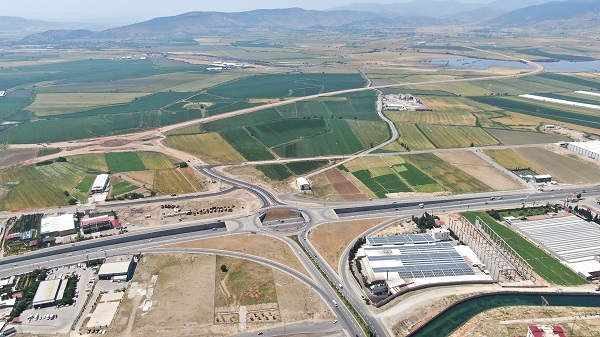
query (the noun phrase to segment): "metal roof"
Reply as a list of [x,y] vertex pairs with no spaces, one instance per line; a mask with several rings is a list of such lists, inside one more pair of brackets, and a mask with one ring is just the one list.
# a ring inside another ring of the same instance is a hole
[[438,242],[430,244],[412,244],[389,247],[380,246],[370,247],[363,247],[368,259],[374,273],[391,272],[397,273],[403,278],[409,278],[413,279],[418,278],[476,275],[472,269],[461,255],[450,242]]
[[529,221],[523,221],[513,222],[514,225],[525,234],[544,246],[560,259],[565,261],[571,263],[593,260],[595,255],[600,254],[600,227],[590,223],[574,215]]
[[40,282],[40,284],[33,299],[32,304],[34,306],[52,303],[55,301],[58,296],[59,291],[62,279],[58,278],[59,279],[48,280]]
[[99,277],[106,276],[127,275],[132,260],[131,256],[130,259],[111,262],[105,262],[99,269],[98,273]]
[[395,245],[414,244],[429,243],[436,242],[430,234],[400,234],[402,235],[397,235],[381,237],[367,237],[365,242],[369,245]]
[[43,235],[49,233],[58,232],[62,232],[72,230],[75,228],[75,224],[73,214],[63,214],[63,215],[51,217],[41,218],[41,234]]

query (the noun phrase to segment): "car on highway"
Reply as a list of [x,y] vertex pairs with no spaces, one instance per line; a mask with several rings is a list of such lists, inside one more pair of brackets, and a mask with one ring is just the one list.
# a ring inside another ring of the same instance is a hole
[[333,321],[333,324],[335,324],[339,321],[337,319]]
[[263,335],[263,332],[261,331],[256,334],[258,335]]

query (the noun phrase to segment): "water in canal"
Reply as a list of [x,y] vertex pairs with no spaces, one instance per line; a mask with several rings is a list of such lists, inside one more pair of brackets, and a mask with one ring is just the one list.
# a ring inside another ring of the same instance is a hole
[[497,294],[480,296],[457,304],[453,306],[425,325],[420,329],[409,335],[411,337],[432,337],[447,336],[453,331],[481,312],[491,309],[507,306],[538,306],[542,305],[542,296],[545,298],[550,306],[600,307],[600,296],[587,294],[583,295],[567,294],[533,294],[512,293],[508,294]]

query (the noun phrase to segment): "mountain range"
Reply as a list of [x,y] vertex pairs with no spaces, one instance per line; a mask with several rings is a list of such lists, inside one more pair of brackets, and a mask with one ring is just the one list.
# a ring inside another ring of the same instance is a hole
[[[536,3],[544,0],[499,0],[485,5],[477,4],[462,4],[453,0],[441,1],[423,0],[418,2],[422,7],[416,6],[416,2],[388,4],[365,4],[357,3],[329,11],[306,10],[298,8],[257,10],[235,13],[213,12],[191,12],[169,17],[161,17],[130,25],[94,32],[83,30],[66,30],[55,27],[50,23],[26,20],[20,18],[0,17],[0,27],[18,27],[22,30],[49,26],[48,31],[33,34],[24,38],[21,43],[51,43],[60,41],[80,39],[167,38],[188,38],[213,34],[230,34],[241,31],[255,33],[281,31],[299,31],[333,29],[342,30],[390,28],[403,28],[422,25],[464,24],[468,22],[495,27],[538,25],[556,26],[558,21],[562,27],[598,26],[600,15],[600,0],[575,0],[552,2],[516,9],[506,13],[499,8],[502,2],[504,9],[518,6],[518,3]],[[423,8],[436,8],[437,17],[426,17]]]

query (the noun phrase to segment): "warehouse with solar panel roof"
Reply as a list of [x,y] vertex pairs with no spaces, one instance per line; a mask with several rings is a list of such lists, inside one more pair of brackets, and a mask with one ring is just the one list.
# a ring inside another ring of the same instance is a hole
[[467,246],[454,244],[451,240],[448,229],[436,229],[430,234],[407,234],[379,237],[366,237],[366,243],[357,251],[357,258],[360,263],[363,275],[367,283],[371,285],[372,292],[376,295],[380,295],[386,292],[393,294],[412,288],[418,288],[431,285],[471,283],[491,283],[495,282],[491,276],[478,266],[483,265],[476,254]]

